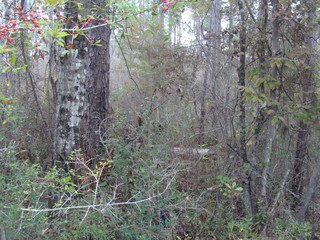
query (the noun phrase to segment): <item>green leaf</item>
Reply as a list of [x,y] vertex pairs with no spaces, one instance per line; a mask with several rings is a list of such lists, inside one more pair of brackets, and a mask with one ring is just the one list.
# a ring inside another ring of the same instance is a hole
[[4,53],[14,51],[14,49],[10,48],[5,48],[5,46],[1,46],[0,49],[0,53]]
[[16,62],[16,53],[12,53],[14,54],[11,54],[10,63],[12,66],[15,66]]
[[24,69],[28,67],[28,65],[24,65],[22,66],[14,69],[12,70],[16,73],[20,70]]
[[65,47],[63,46],[65,45],[63,40],[57,40],[53,42],[57,42],[59,46],[60,45],[61,47]]
[[284,123],[285,123],[285,119],[281,116],[278,116],[278,119]]
[[64,37],[69,36],[69,33],[65,32],[58,32],[55,37]]
[[294,69],[292,70],[296,69],[296,68],[292,60],[288,59],[287,58],[284,62],[284,65],[291,69]]
[[251,100],[253,98],[253,94],[250,92],[244,92],[244,98],[248,100]]
[[170,40],[171,38],[169,34],[168,34],[164,36],[163,41],[166,42]]
[[65,32],[62,31],[55,28],[55,29],[50,30],[46,31],[51,35],[56,38],[60,38],[64,37],[69,36],[69,33]]
[[274,110],[270,109],[267,111],[267,115],[270,115],[274,113]]
[[2,69],[2,73],[5,73],[8,69],[9,71],[10,67],[6,67]]
[[96,18],[92,15],[87,15],[87,17],[94,20]]

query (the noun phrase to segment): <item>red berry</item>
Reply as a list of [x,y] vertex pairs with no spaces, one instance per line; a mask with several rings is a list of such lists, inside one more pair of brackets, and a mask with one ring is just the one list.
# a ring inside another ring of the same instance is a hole
[[8,22],[14,26],[17,25],[17,24],[15,20],[12,20]]

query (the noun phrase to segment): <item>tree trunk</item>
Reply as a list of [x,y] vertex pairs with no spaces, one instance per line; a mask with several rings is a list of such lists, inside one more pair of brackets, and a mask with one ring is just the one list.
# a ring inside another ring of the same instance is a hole
[[[85,83],[86,71],[88,67],[88,61],[87,42],[84,36],[79,36],[73,41],[74,47],[69,48],[70,53],[60,57],[61,73],[56,85],[57,89],[56,118],[56,123],[54,139],[54,165],[64,170],[68,171],[70,166],[67,161],[67,157],[75,150],[79,149],[81,145],[80,131],[82,122],[84,116],[85,100]],[[72,20],[67,22],[66,28],[72,28],[78,21],[78,5],[73,1],[68,1],[65,5],[66,17]],[[72,37],[68,36],[66,39],[66,44],[72,41]]]
[[[61,68],[60,72],[60,76],[55,84],[57,96],[56,103],[56,123],[54,135],[53,158],[53,164],[59,171],[59,178],[64,177],[65,173],[74,168],[74,164],[68,161],[68,156],[74,151],[80,149],[81,145],[81,128],[84,119],[85,99],[85,84],[86,70],[88,67],[88,61],[87,42],[84,36],[79,35],[77,38],[73,39],[71,35],[65,38],[65,42],[68,46],[69,54],[66,54],[60,57],[60,64]],[[71,20],[66,23],[66,28],[73,28],[79,21],[78,17],[79,13],[78,5],[73,1],[69,1],[65,3],[65,7],[66,17]],[[61,196],[63,196],[62,192],[55,193],[51,192],[48,204],[48,208],[53,208]],[[73,46],[69,44],[73,41]]]
[[[229,116],[228,111],[229,113],[230,95],[230,91],[232,75],[232,71],[231,70],[233,66],[232,65],[233,54],[232,51],[229,51],[229,53],[227,55],[228,62],[227,63],[225,71],[225,87],[224,94],[225,96],[224,107],[226,111],[225,116],[226,114],[227,121],[225,121],[229,123]],[[235,13],[236,9],[236,5],[232,2],[228,3],[230,4],[229,8],[230,8],[228,17],[229,19],[229,24],[228,28],[230,33],[232,32],[234,27],[233,20]],[[228,41],[229,48],[231,48],[233,47],[232,38],[230,34]]]
[[310,179],[309,184],[305,192],[302,197],[301,204],[301,205],[298,212],[296,217],[297,221],[302,222],[304,221],[305,216],[315,192],[319,184],[320,172],[320,163],[319,156],[316,160],[314,168],[312,169],[312,173]]
[[[310,133],[310,124],[304,120],[300,120],[296,146],[294,163],[293,170],[293,174],[292,189],[293,197],[292,208],[298,211],[300,202],[304,187],[304,174],[306,163],[306,158],[308,151],[308,141]],[[314,89],[314,82],[315,60],[313,54],[308,54],[305,62],[306,68],[304,74],[303,73],[302,88],[303,93],[302,100],[302,105],[308,106],[306,105],[312,106],[315,104]],[[315,10],[316,8],[313,1],[304,1],[304,5],[306,9],[308,22],[310,23],[310,32],[306,34],[306,41],[307,47],[311,50],[315,51],[316,44],[317,34],[316,30],[314,26],[316,21],[316,14]]]
[[[87,133],[88,146],[87,153],[90,155],[94,155],[94,151],[100,146],[101,140],[101,135],[104,131],[106,126],[102,126],[101,123],[108,117],[109,105],[109,90],[110,68],[110,52],[109,48],[111,29],[109,25],[100,27],[89,30],[89,37],[93,42],[100,41],[99,45],[89,44],[88,50],[89,54],[89,67],[86,82],[86,95],[88,103],[87,110],[87,122],[88,126]],[[92,20],[92,25],[96,26],[103,21],[100,20]],[[92,4],[91,7],[97,7],[98,9],[103,7],[101,3],[95,5]]]
[[239,96],[239,102],[240,114],[239,118],[240,134],[240,144],[239,155],[241,159],[243,167],[242,166],[243,176],[243,198],[246,215],[249,218],[253,217],[253,212],[251,196],[250,178],[250,174],[247,169],[248,165],[250,164],[248,160],[247,154],[246,143],[246,109],[244,95],[244,90],[240,88],[245,86],[245,79],[246,75],[245,71],[246,63],[246,19],[242,0],[238,0],[238,4],[240,15],[240,30],[239,34],[240,48],[240,60],[238,69],[238,86],[240,87]]
[[[268,198],[267,198],[269,178],[268,179],[271,158],[273,141],[275,136],[276,131],[276,127],[272,124],[272,120],[274,116],[274,113],[270,113],[268,117],[266,125],[267,130],[266,131],[266,142],[265,146],[263,164],[261,186],[261,203],[262,201],[261,210],[262,214],[265,216],[267,215],[268,203]],[[279,4],[278,0],[273,0],[272,3],[273,7],[272,12],[273,17],[271,47],[272,57],[275,58],[278,53],[280,48],[279,35],[279,27],[280,22],[279,17]],[[273,66],[271,74],[272,78],[277,79],[278,77],[277,70],[277,66]],[[271,101],[275,101],[276,95],[276,88],[270,90],[270,97],[269,95]],[[276,108],[273,104],[270,108],[271,110],[276,111]]]
[[[200,132],[199,137],[199,143],[203,143],[205,132],[206,101],[207,103],[206,97],[207,93],[208,83],[211,85],[212,91],[213,103],[216,104],[217,85],[219,73],[219,67],[221,56],[220,48],[221,26],[221,0],[211,0],[210,5],[209,27],[207,36],[206,37],[207,62],[205,68],[203,87],[201,99],[201,107],[199,125]],[[216,124],[217,114],[213,109],[212,116],[212,124]]]
[[198,144],[202,144],[204,143],[205,131],[205,124],[206,110],[207,96],[208,78],[208,64],[207,64],[204,75],[203,86],[201,97],[200,113],[199,124],[199,129]]
[[[257,210],[257,203],[261,193],[259,184],[258,180],[259,180],[258,176],[261,172],[258,173],[258,166],[259,158],[258,154],[260,153],[259,149],[261,132],[265,121],[265,115],[260,103],[257,103],[257,108],[256,125],[252,140],[253,140],[253,144],[250,148],[250,160],[252,164],[253,168],[250,178],[251,181],[252,199],[254,209]],[[268,0],[261,0],[259,7],[259,12],[257,24],[257,33],[258,37],[257,42],[257,48],[256,52],[259,60],[259,79],[265,79],[267,72],[267,67],[266,63],[268,42],[267,37],[268,9]],[[264,83],[262,83],[259,89],[261,93],[265,93]]]
[[213,106],[217,106],[212,109],[212,125],[217,124],[219,119],[218,112],[219,106],[218,101],[221,97],[221,64],[221,52],[220,48],[221,38],[221,0],[211,0],[210,4],[210,21],[209,40],[207,44],[209,45],[209,50],[211,53],[209,56],[211,57],[210,62],[211,69],[210,74],[211,84],[211,88],[213,100]]

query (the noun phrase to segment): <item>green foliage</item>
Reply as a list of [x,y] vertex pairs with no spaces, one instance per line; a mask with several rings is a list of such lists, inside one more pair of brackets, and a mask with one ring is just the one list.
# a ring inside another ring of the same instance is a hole
[[253,230],[253,226],[252,219],[244,218],[239,219],[241,220],[236,221],[232,221],[229,223],[228,224],[228,231],[230,235],[230,237],[237,239],[254,239],[258,236]]
[[[258,239],[256,224],[264,225],[266,216],[258,211],[253,220],[243,217],[244,211],[241,196],[243,189],[239,185],[244,173],[251,171],[251,165],[241,165],[241,171],[228,167],[228,174],[220,173],[230,164],[227,147],[210,168],[218,168],[202,184],[210,183],[213,176],[217,176],[209,189],[199,184],[195,186],[196,190],[178,189],[180,173],[193,180],[192,171],[198,162],[207,158],[196,159],[192,156],[177,158],[172,151],[172,146],[211,147],[219,139],[219,143],[235,147],[239,133],[237,129],[238,105],[234,91],[230,91],[230,106],[222,106],[226,98],[221,94],[221,101],[215,101],[215,106],[208,106],[207,118],[213,110],[226,118],[217,119],[221,129],[230,116],[235,138],[229,139],[229,133],[222,133],[225,139],[221,140],[215,135],[221,130],[208,130],[204,137],[205,144],[198,146],[193,141],[198,134],[199,100],[202,93],[198,77],[204,69],[200,59],[206,55],[202,37],[197,40],[197,47],[175,48],[170,44],[172,34],[164,30],[159,16],[165,13],[171,16],[163,21],[171,27],[175,27],[176,19],[190,5],[195,8],[192,17],[201,17],[203,32],[207,31],[209,17],[207,13],[211,1],[174,1],[170,3],[146,1],[141,8],[136,1],[110,0],[105,3],[110,9],[101,18],[110,24],[115,33],[120,35],[120,43],[127,42],[131,51],[125,51],[129,68],[137,79],[142,93],[138,100],[130,84],[122,85],[123,90],[113,95],[113,104],[119,106],[115,114],[105,121],[106,131],[100,134],[103,141],[101,149],[96,149],[96,156],[89,159],[81,149],[75,151],[67,158],[69,170],[60,169],[56,166],[43,173],[39,166],[20,159],[16,155],[26,150],[21,146],[7,146],[16,139],[9,134],[37,138],[36,134],[28,130],[20,131],[24,116],[14,98],[7,94],[0,94],[1,122],[0,140],[2,148],[0,152],[0,188],[5,193],[0,196],[0,229],[4,228],[8,239],[161,239],[167,239],[173,235],[177,239],[243,239]],[[278,78],[271,77],[268,69],[265,77],[258,77],[261,73],[256,61],[255,45],[253,33],[258,32],[253,29],[248,32],[248,56],[253,57],[246,67],[246,86],[241,86],[247,110],[246,123],[248,154],[250,146],[258,147],[256,156],[258,161],[255,169],[259,172],[266,163],[261,158],[266,139],[264,123],[270,117],[273,124],[291,126],[300,121],[311,126],[311,137],[315,150],[319,140],[313,136],[319,134],[319,103],[302,101],[305,96],[314,94],[314,90],[303,91],[305,75],[298,73],[311,70],[311,66],[305,66],[306,55],[313,53],[304,47],[290,51],[290,47],[296,44],[289,34],[283,39],[283,48],[278,57],[267,60],[271,67],[277,69]],[[9,33],[13,38],[0,47],[0,52],[5,60],[2,66],[2,74],[18,73],[22,76],[27,65],[20,60],[19,44],[23,41],[27,50],[45,53],[53,42],[66,50],[62,54],[69,54],[74,45],[64,41],[71,36],[71,32],[62,31],[64,19],[57,14],[54,21],[38,19],[34,22],[18,22],[18,31]],[[283,176],[281,171],[295,142],[296,128],[284,139],[279,139],[280,132],[274,139],[272,158],[268,179],[270,186]],[[275,220],[272,232],[275,238],[294,239],[308,239],[312,234],[311,224],[283,220],[279,218]],[[238,57],[237,46],[239,26],[223,32],[222,39],[231,38],[235,43],[221,42],[226,54],[222,59]],[[65,0],[42,0],[46,7],[40,16],[53,12]],[[93,6],[91,15],[79,16],[80,21],[99,20],[101,10]],[[73,27],[72,40],[80,36],[86,36],[82,25]],[[222,12],[232,14],[235,1],[223,2]],[[49,123],[44,132],[37,115],[34,122],[26,120],[44,133],[55,124]],[[56,198],[54,210],[45,209],[52,198]],[[272,198],[278,189],[268,191],[268,202],[272,204]],[[49,105],[43,112],[48,119],[53,116]],[[47,84],[37,77],[36,90]],[[51,43],[35,45],[36,40],[47,41],[49,37]],[[43,99],[44,93],[38,93],[41,107],[45,105]],[[49,140],[43,151],[48,153],[52,144]],[[294,21],[296,26],[308,23],[304,17],[301,22]],[[292,30],[290,21],[279,21],[288,23],[284,29]],[[288,19],[294,15],[293,11],[283,16]],[[77,5],[82,11],[85,5],[76,1]],[[162,212],[167,212],[167,218],[161,219]],[[271,97],[273,90],[277,90],[276,98]],[[102,46],[99,39],[92,45]],[[236,77],[231,76],[231,83],[235,83]],[[39,25],[36,32],[29,29]],[[221,66],[221,74],[228,70]],[[136,124],[137,116],[143,123]],[[193,166],[184,163],[193,160]],[[139,14],[143,15],[143,20],[137,18]],[[317,95],[320,87],[315,85]],[[253,27],[248,21],[248,30]],[[26,95],[30,94],[30,89],[26,89]],[[24,99],[32,99],[28,96],[20,97]],[[252,9],[259,5],[250,4]],[[203,49],[197,49],[203,43]]]
[[234,198],[232,197],[238,196],[238,195],[243,189],[243,188],[238,186],[236,182],[231,181],[231,179],[227,177],[219,175],[216,178],[219,183],[218,184],[220,192],[222,192],[222,195],[229,198]]
[[46,205],[45,191],[47,183],[39,178],[39,175],[41,170],[38,165],[31,165],[16,158],[14,148],[9,148],[1,150],[1,160],[0,164],[1,168],[0,181],[0,188],[2,189],[2,193],[0,196],[0,226],[3,227],[8,239],[24,238],[25,239],[34,239],[41,234],[41,230],[45,228],[47,217],[45,214],[40,214],[21,211],[20,208],[39,208]]
[[[108,130],[104,144],[106,149],[112,148],[112,157],[101,151],[96,160],[97,165],[91,165],[90,161],[86,160],[80,149],[72,153],[68,158],[69,163],[78,163],[80,167],[77,171],[71,169],[67,172],[55,166],[43,174],[38,166],[16,159],[14,149],[2,157],[7,160],[3,164],[4,173],[0,179],[0,184],[5,193],[1,198],[1,216],[0,226],[6,226],[10,222],[15,222],[5,229],[7,235],[12,238],[34,239],[39,236],[51,239],[75,239],[89,237],[96,239],[149,239],[150,236],[166,238],[166,233],[162,231],[165,225],[168,229],[175,219],[174,208],[169,206],[175,206],[182,196],[173,188],[175,171],[169,171],[175,167],[172,162],[168,161],[168,153],[162,134],[152,134],[143,126],[134,127],[124,114],[119,114]],[[56,198],[54,208],[64,208],[51,213],[41,212],[51,198]],[[149,145],[137,145],[137,138],[151,141]],[[168,211],[168,219],[161,220],[160,213],[164,210]],[[48,216],[55,216],[49,221]],[[101,207],[93,207],[97,204]]]
[[24,118],[24,114],[23,113],[18,107],[13,98],[2,94],[0,94],[0,107],[1,111],[0,118],[1,123],[0,137],[0,141],[3,140],[7,140],[6,137],[7,134],[14,131],[22,124]]
[[[125,144],[118,142],[114,147],[114,156],[111,160],[101,155],[99,165],[86,172],[90,168],[85,160],[79,164],[83,166],[80,172],[70,171],[66,172],[62,169],[54,167],[44,174],[38,166],[16,159],[14,149],[6,151],[2,156],[5,161],[1,162],[3,173],[0,178],[0,186],[4,193],[0,198],[0,226],[5,226],[5,232],[10,239],[15,238],[34,239],[40,236],[49,239],[76,239],[88,237],[95,239],[148,239],[150,235],[156,237],[162,235],[163,226],[160,217],[160,212],[181,199],[178,193],[168,186],[174,175],[170,171],[163,174],[166,157],[162,147],[161,140],[154,139],[153,143],[158,144],[134,153],[130,141],[136,137],[133,131]],[[54,207],[62,207],[66,209],[56,212],[55,217],[49,221],[47,212],[41,212],[41,209],[46,208],[48,201],[52,196],[59,197]],[[81,149],[72,153],[69,158],[69,162],[81,161],[82,156]],[[78,210],[72,207],[83,206],[90,204],[106,204],[105,207],[85,208]],[[105,179],[99,178],[104,168],[111,172],[110,176]],[[170,219],[167,219],[165,223],[167,227],[173,223],[174,215],[170,215]],[[123,201],[124,205],[107,205]],[[162,192],[166,195],[151,198]],[[136,131],[136,134],[141,134],[140,129],[131,129]],[[74,181],[75,177],[80,180],[76,185]],[[110,139],[116,137],[109,132]],[[22,209],[33,209],[34,212]],[[115,122],[113,126],[120,126]],[[99,184],[97,189],[94,184]]]
[[47,5],[52,6],[58,3],[62,3],[67,0],[44,0],[44,1]]
[[306,240],[310,238],[312,234],[312,227],[310,223],[308,222],[301,223],[293,221],[288,221],[278,218],[276,218],[274,223],[274,227],[273,232],[276,236],[289,239],[304,239]]

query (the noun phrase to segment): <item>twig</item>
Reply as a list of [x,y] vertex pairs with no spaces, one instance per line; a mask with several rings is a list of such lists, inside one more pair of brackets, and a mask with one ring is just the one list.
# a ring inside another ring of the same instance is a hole
[[245,4],[252,19],[256,24],[256,20],[254,16],[248,3],[247,0],[244,0]]
[[125,55],[122,47],[115,33],[114,32],[115,39],[118,45],[122,56],[123,56],[124,60],[129,76],[129,77],[134,83],[138,91],[140,96],[141,96],[141,92],[139,86],[136,81],[135,81],[133,77],[127,61],[127,59]]

